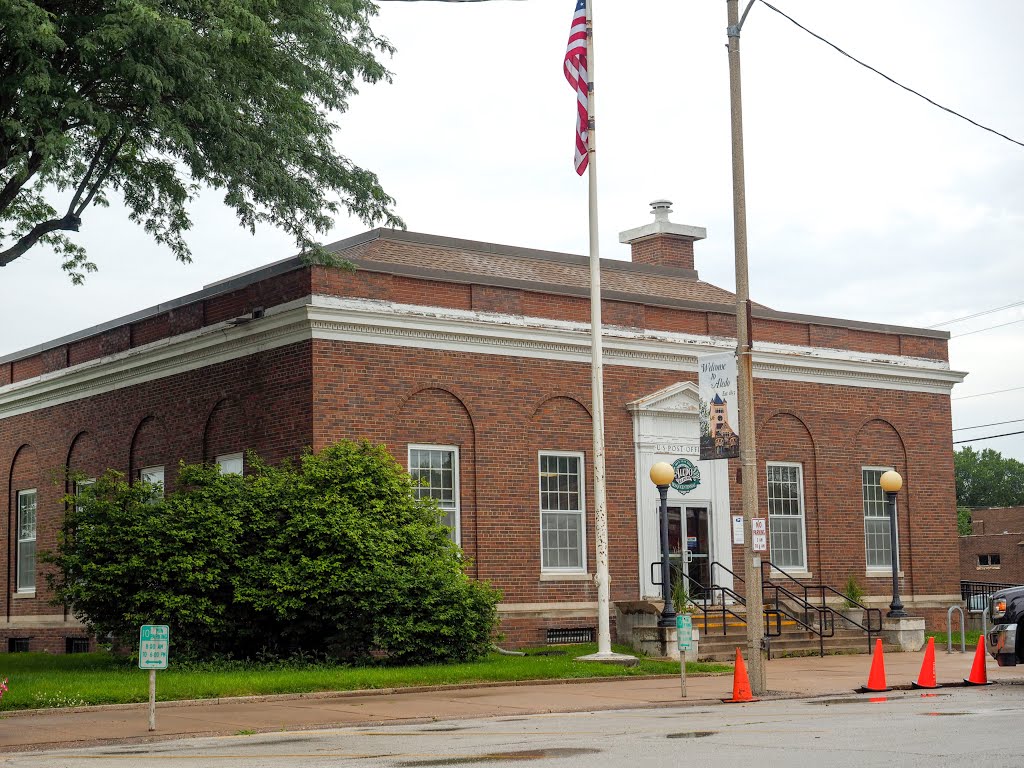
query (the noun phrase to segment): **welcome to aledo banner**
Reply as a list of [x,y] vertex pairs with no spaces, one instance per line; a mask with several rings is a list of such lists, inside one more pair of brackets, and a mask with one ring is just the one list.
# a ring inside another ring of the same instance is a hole
[[737,370],[735,352],[718,353],[698,357],[699,375],[700,441],[700,460],[708,460],[734,458],[739,456]]

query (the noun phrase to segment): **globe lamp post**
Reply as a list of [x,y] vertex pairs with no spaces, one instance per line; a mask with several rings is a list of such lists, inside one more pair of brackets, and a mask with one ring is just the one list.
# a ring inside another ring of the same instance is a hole
[[669,553],[667,506],[667,496],[668,490],[675,477],[675,472],[672,466],[665,462],[658,462],[650,469],[650,478],[657,487],[660,498],[660,530],[661,552],[661,583],[664,606],[658,622],[658,627],[675,627],[676,621],[676,611],[672,601]]
[[892,591],[893,595],[890,609],[886,615],[891,618],[902,618],[908,616],[901,601],[899,593],[899,564],[896,521],[896,497],[903,484],[903,477],[893,469],[882,474],[880,478],[880,485],[886,496],[887,508],[890,524],[890,534],[892,573]]

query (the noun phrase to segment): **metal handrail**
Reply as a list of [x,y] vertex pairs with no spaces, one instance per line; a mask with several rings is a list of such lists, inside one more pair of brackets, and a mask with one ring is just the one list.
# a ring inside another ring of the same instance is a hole
[[[829,637],[834,637],[834,616],[832,610],[826,607],[815,606],[784,587],[769,582],[764,585],[765,590],[771,589],[775,591],[774,610],[780,614],[784,614],[811,633],[819,636],[819,656],[824,657],[824,638]],[[817,627],[804,621],[801,617],[790,611],[785,609],[779,597],[780,592],[803,609],[804,615],[813,612],[817,614],[818,620]]]
[[[804,594],[803,601],[808,603],[807,585],[792,576],[784,570],[780,568],[770,561],[764,560],[761,565],[762,577],[762,584],[772,583],[772,571],[780,573],[787,579],[795,584],[803,590]],[[768,571],[767,578],[765,575],[765,569],[767,567]]]
[[[685,580],[690,585],[700,590],[703,595],[701,604],[688,595],[692,590],[688,590],[687,602],[702,610],[703,616],[703,628],[705,636],[709,634],[709,615],[721,611],[722,635],[728,635],[728,616],[732,617],[746,625],[746,617],[729,609],[724,598],[729,597],[741,605],[746,606],[745,597],[730,588],[715,584],[705,585],[698,581],[682,570],[681,564],[675,563],[670,563],[673,573]],[[781,618],[776,611],[770,609],[765,611],[766,616],[775,614],[776,618],[775,623],[776,633],[767,631],[771,626],[770,622],[766,622],[766,636],[778,636],[781,632]],[[717,594],[722,598],[719,602],[714,599]]]
[[[762,576],[766,565],[769,569],[767,579],[763,579],[763,584],[770,585],[770,589],[776,586],[771,580],[771,575],[773,571],[778,573],[787,579],[799,585],[804,595],[804,601],[807,605],[814,606],[819,613],[819,621],[825,618],[824,612],[828,613],[827,620],[833,624],[832,633],[829,637],[834,636],[834,625],[836,611],[827,604],[826,592],[842,598],[847,604],[863,609],[867,622],[864,624],[842,616],[844,624],[849,624],[859,628],[866,633],[867,639],[868,651],[871,651],[872,636],[880,633],[882,628],[882,617],[881,610],[877,608],[871,608],[857,601],[849,599],[847,595],[825,584],[808,585],[796,579],[783,569],[769,561],[762,561]],[[820,595],[820,607],[814,605],[810,599],[810,594],[817,591]]]

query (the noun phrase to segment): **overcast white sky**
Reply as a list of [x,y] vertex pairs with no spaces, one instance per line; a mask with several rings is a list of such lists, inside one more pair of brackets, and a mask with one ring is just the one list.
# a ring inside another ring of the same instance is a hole
[[[742,44],[751,291],[753,299],[780,310],[923,327],[1023,300],[1021,250],[1024,234],[1024,149],[938,110],[848,60],[758,3],[744,26]],[[365,86],[342,119],[337,143],[354,161],[377,172],[411,231],[577,253],[587,253],[587,182],[572,171],[574,96],[560,71],[574,0],[499,0],[492,2],[383,2],[375,27],[395,44],[394,83]],[[696,246],[701,278],[730,289],[734,286],[725,1],[721,0],[594,0],[601,240],[602,257],[629,258],[617,232],[648,222],[648,202],[662,196],[674,201],[673,221],[707,227],[709,238]],[[181,265],[127,220],[121,208],[89,210],[79,237],[100,269],[83,287],[71,287],[54,255],[38,248],[3,270],[1,355],[182,295],[215,280],[288,256],[295,250],[287,237],[266,229],[251,237],[212,193],[194,205],[193,265]],[[1022,96],[1024,5],[1020,0],[846,0],[774,0],[773,4],[852,54],[947,106],[1024,142],[1024,100]],[[952,366],[971,374],[953,393],[954,429],[1024,418],[1024,389],[977,397],[973,395],[1024,386],[1024,322],[951,340]],[[1024,319],[1023,306],[945,327],[955,334]],[[974,443],[1024,460],[1024,435]],[[1023,422],[954,432],[954,440],[1024,429]],[[331,240],[367,229],[356,220],[340,220]]]

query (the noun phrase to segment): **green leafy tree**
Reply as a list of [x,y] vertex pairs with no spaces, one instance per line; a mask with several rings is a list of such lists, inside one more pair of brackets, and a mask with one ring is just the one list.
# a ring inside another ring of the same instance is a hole
[[958,534],[961,536],[971,535],[973,531],[972,524],[972,511],[970,507],[957,506],[958,526]]
[[191,227],[186,205],[204,185],[220,190],[242,225],[253,231],[258,221],[286,230],[311,258],[330,259],[312,238],[328,230],[336,213],[344,209],[366,222],[402,226],[376,176],[337,152],[333,142],[336,115],[344,111],[359,79],[371,83],[390,77],[376,56],[393,52],[389,42],[373,33],[369,23],[378,8],[368,0],[6,0],[0,4],[0,267],[11,262],[39,243],[46,243],[64,259],[63,267],[77,283],[96,268],[67,233],[78,231],[89,205],[106,203],[111,190],[122,196],[131,218],[183,262],[191,259],[183,234]]
[[297,465],[268,466],[252,455],[246,476],[221,475],[215,466],[184,466],[179,475],[179,490],[163,499],[152,499],[151,489],[109,472],[70,504],[56,552],[45,557],[56,569],[50,580],[57,600],[70,605],[93,631],[131,645],[141,623],[169,623],[176,655],[196,658],[216,654],[242,659],[263,653],[285,656],[303,653],[363,662],[377,659],[397,663],[457,661],[479,658],[488,651],[497,622],[498,592],[486,584],[468,579],[460,552],[440,522],[441,513],[431,499],[416,499],[409,477],[383,447],[345,441],[318,454],[306,453]]
[[957,500],[959,506],[971,507],[1024,505],[1024,464],[1014,458],[1005,458],[997,451],[985,448],[979,452],[968,446],[954,452],[954,460]]

